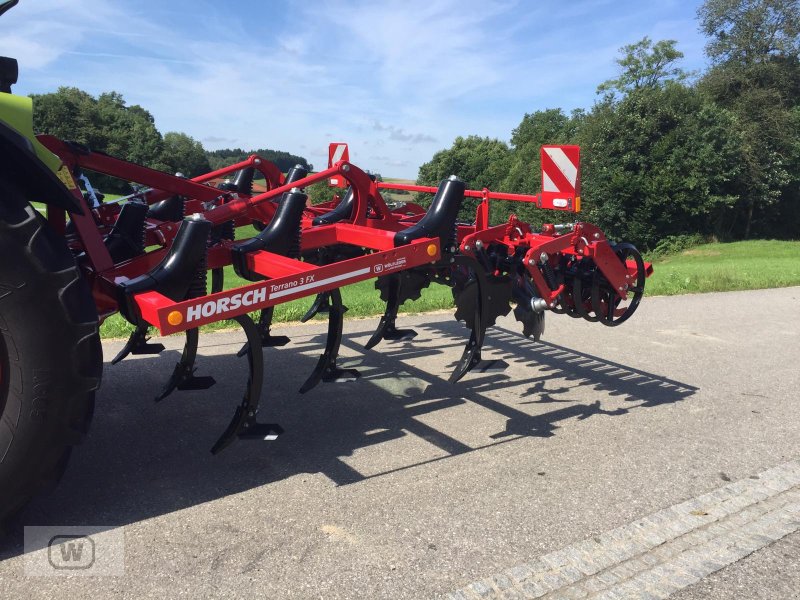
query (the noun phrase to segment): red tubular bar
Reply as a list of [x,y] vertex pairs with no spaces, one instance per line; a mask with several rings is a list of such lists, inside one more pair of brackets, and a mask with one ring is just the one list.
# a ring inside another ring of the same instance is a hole
[[259,251],[247,256],[248,267],[252,270],[262,275],[271,279],[289,276],[316,270],[314,265],[269,252],[265,251]]
[[250,208],[274,199],[294,188],[304,187],[318,182],[340,172],[336,166],[292,183],[283,185],[248,199],[235,199],[228,203],[217,207],[205,213],[204,217],[216,225],[220,224],[244,215]]
[[320,226],[303,230],[301,241],[301,249],[305,251],[336,244],[346,244],[378,250],[389,250],[394,248],[394,239],[396,232],[393,228],[387,230],[364,226],[337,223],[325,226]]
[[101,173],[137,182],[147,182],[151,187],[171,193],[187,196],[203,201],[211,201],[217,199],[223,192],[218,189],[181,178],[153,169],[94,152],[81,154],[64,142],[52,136],[43,135],[38,137],[39,141],[71,168],[79,166]]
[[[255,311],[295,299],[330,290],[378,276],[434,262],[441,257],[439,238],[422,238],[407,245],[323,266],[314,266],[266,252],[255,253],[248,258],[255,270],[269,279],[229,290],[181,302],[175,302],[155,291],[138,294],[133,297],[144,319],[159,329],[162,335],[167,335],[213,322]],[[283,272],[281,276],[269,277]]]
[[226,192],[204,184],[213,179],[252,166],[262,173],[270,185],[279,185],[283,180],[283,175],[274,164],[256,155],[252,155],[246,160],[191,179],[180,178],[170,174],[95,152],[82,153],[56,137],[48,135],[38,135],[37,139],[72,169],[77,166],[101,173],[140,183],[144,183],[158,191],[147,196],[150,204],[174,194],[179,194],[203,201],[215,200]]
[[[533,204],[540,208],[570,212],[580,212],[580,197],[553,198],[559,194],[545,193],[532,195],[497,192],[492,192],[487,187],[480,190],[465,190],[465,197],[479,198],[483,201],[478,207],[476,217],[476,229],[483,229],[489,226],[489,200],[499,200],[520,202]],[[436,193],[437,187],[387,183],[379,182],[377,185],[378,189],[398,190],[428,193]],[[560,201],[564,204],[556,205],[556,200]]]
[[281,183],[283,179],[283,174],[275,164],[254,154],[243,161],[193,178],[191,180],[199,183],[203,183],[211,180],[240,170],[247,167],[252,166],[257,170],[264,175],[267,182],[277,185]]
[[[222,168],[190,179],[190,181],[197,183],[204,183],[251,166],[263,174],[268,185],[268,188],[273,188],[282,184],[284,180],[284,176],[275,164],[260,157],[254,154],[249,156],[246,160]],[[173,193],[159,189],[147,194],[146,198],[149,204],[152,204],[168,197]],[[219,191],[220,194],[225,192]]]
[[[503,200],[535,203],[539,203],[539,195],[515,194],[509,193],[493,192],[485,188],[482,190],[465,190],[465,197],[477,198],[493,200]],[[435,194],[438,189],[437,187],[402,184],[384,183],[380,181],[377,185],[378,189],[396,190],[420,192]]]
[[[247,199],[236,199],[204,213],[205,218],[215,224],[220,224],[244,215],[251,209],[263,203],[274,199],[294,188],[302,188],[327,179],[333,176],[339,175],[348,180],[355,191],[354,216],[353,224],[362,224],[366,219],[366,211],[368,199],[377,197],[377,189],[369,176],[356,166],[342,160],[329,168],[289,184],[284,185]],[[377,208],[380,216],[385,217],[388,213],[385,206],[381,207],[374,202],[372,208]],[[373,188],[376,193],[372,193]]]

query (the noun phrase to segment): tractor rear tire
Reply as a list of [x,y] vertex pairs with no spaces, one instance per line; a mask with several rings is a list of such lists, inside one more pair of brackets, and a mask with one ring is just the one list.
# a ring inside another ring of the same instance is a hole
[[31,206],[20,189],[0,177],[0,524],[23,507],[32,496],[55,486],[65,469],[72,447],[81,442],[87,432],[94,408],[94,394],[100,384],[102,368],[102,350],[99,338],[98,317],[89,288],[65,242]]

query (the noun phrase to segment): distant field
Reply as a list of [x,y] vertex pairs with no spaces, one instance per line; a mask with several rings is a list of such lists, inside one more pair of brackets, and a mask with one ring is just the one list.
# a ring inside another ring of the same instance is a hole
[[[381,190],[381,194],[387,203],[398,203],[413,201],[413,193],[400,190]],[[408,185],[413,185],[417,182],[413,180],[394,178],[383,178],[383,182]]]

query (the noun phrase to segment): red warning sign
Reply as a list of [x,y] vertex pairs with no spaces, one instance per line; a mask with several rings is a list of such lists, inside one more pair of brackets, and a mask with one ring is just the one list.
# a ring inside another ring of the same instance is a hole
[[[349,162],[349,151],[347,143],[335,142],[329,144],[329,157],[328,166],[329,168],[338,162],[343,160]],[[329,185],[332,187],[338,187],[343,188],[347,186],[347,181],[339,177],[334,177],[329,179]]]
[[576,212],[580,212],[580,147],[575,145],[541,146],[542,188],[542,207]]

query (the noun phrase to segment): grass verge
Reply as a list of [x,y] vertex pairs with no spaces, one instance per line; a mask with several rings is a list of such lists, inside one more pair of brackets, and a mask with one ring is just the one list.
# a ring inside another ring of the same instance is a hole
[[657,259],[654,263],[654,274],[647,280],[646,295],[667,295],[785,287],[800,284],[800,241],[752,240],[743,242],[705,244]]

